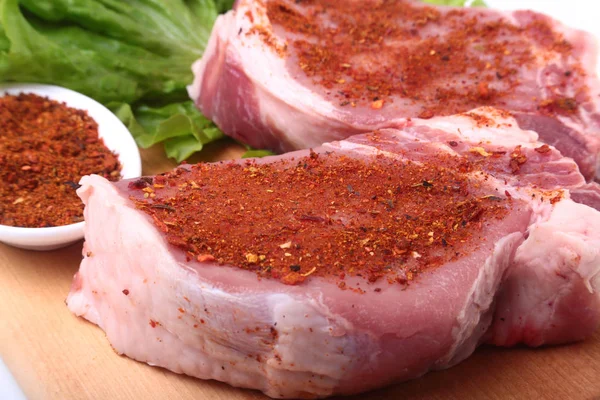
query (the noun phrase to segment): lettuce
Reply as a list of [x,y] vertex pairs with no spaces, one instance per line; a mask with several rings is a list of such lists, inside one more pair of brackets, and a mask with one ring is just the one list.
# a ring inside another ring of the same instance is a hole
[[247,149],[247,151],[246,152],[242,154],[241,158],[260,158],[268,156],[275,155],[275,153],[269,150],[268,150]]
[[164,142],[165,150],[168,157],[174,158],[179,161],[186,159],[194,153],[202,150],[204,145],[224,137],[223,133],[209,120],[199,113],[191,101],[174,103],[161,107],[151,107],[144,105],[138,107],[134,112],[128,104],[109,104],[110,108],[126,125],[140,147],[146,148],[160,142]]
[[223,137],[217,128],[197,111],[187,95],[186,87],[192,80],[191,64],[202,55],[218,12],[230,8],[233,1],[193,0],[0,0],[0,80],[54,84],[70,88],[87,95],[108,106],[125,122],[140,147],[148,147],[163,141],[167,155],[181,161],[205,144]]
[[229,10],[233,7],[233,5],[235,2],[235,0],[215,0],[215,4],[218,12],[223,13]]

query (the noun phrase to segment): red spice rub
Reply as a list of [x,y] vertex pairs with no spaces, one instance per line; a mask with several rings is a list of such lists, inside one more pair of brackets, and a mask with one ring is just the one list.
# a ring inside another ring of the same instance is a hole
[[264,164],[251,161],[196,165],[151,178],[143,178],[129,183],[131,198],[137,207],[149,215],[170,244],[186,252],[188,260],[213,261],[257,272],[259,276],[278,279],[287,284],[297,284],[312,276],[343,279],[347,276],[360,276],[372,283],[384,277],[391,283],[405,283],[426,268],[435,267],[475,249],[481,240],[478,236],[483,224],[495,219],[502,219],[511,204],[506,199],[486,193],[469,182],[467,175],[473,165],[460,157],[436,156],[424,164],[394,160],[380,156],[362,160],[332,153],[312,154],[306,157]]
[[[261,36],[267,45],[274,46],[271,31],[284,38],[289,52],[276,51],[283,57],[288,57],[291,63],[338,100],[340,106],[366,104],[377,110],[398,98],[406,99],[422,105],[419,118],[460,113],[481,105],[501,106],[520,84],[520,70],[535,66],[536,58],[532,43],[550,53],[567,61],[573,49],[572,45],[541,16],[534,17],[526,26],[517,26],[497,15],[460,8],[448,11],[413,1],[391,0],[363,1],[315,0],[270,0],[266,2],[266,14],[273,26],[261,26]],[[559,98],[540,101],[538,111],[549,115],[573,113],[588,94],[583,82],[580,63],[571,59],[571,70],[561,77],[563,86],[568,82],[576,87],[577,98]]]
[[511,158],[509,165],[513,174],[519,172],[521,166],[527,162],[527,158],[526,155],[522,154],[521,147],[520,145],[514,149],[510,156]]
[[109,150],[98,136],[98,125],[85,111],[69,108],[64,104],[31,94],[21,94],[17,96],[8,95],[0,98],[0,196],[0,224],[24,227],[47,227],[64,225],[83,221],[83,205],[75,192],[81,176],[94,173],[113,181],[120,179],[120,166],[117,156]]

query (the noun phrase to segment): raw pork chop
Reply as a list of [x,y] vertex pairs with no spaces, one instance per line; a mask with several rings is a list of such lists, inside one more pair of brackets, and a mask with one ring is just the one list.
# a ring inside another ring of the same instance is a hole
[[[581,340],[593,333],[600,321],[600,212],[570,199],[570,191],[557,188],[586,185],[573,161],[538,141],[535,133],[518,129],[513,120],[483,109],[467,114],[407,122],[401,129],[387,129],[276,157],[184,166],[166,174],[113,184],[97,176],[83,177],[78,193],[86,205],[84,258],[67,300],[68,309],[102,327],[115,351],[140,361],[204,379],[216,379],[239,387],[256,388],[275,398],[315,398],[366,391],[454,365],[469,356],[483,342],[506,346],[522,343],[535,346]],[[501,131],[506,132],[501,145],[487,141]]]
[[485,104],[512,111],[522,128],[536,130],[543,141],[557,148],[564,155],[575,159],[585,177],[590,180],[598,173],[600,146],[600,84],[596,75],[597,50],[594,38],[587,33],[569,28],[544,15],[529,11],[503,12],[487,9],[428,6],[416,1],[332,0],[238,0],[234,10],[217,19],[207,50],[193,68],[196,78],[189,91],[200,110],[226,133],[256,148],[267,148],[280,152],[317,146],[323,143],[386,127],[398,127],[405,118],[453,115]]

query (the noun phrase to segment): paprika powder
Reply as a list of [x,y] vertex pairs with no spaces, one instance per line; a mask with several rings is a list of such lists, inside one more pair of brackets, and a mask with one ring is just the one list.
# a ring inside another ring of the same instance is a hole
[[307,156],[268,163],[251,160],[186,166],[153,178],[147,177],[129,182],[130,198],[137,208],[147,213],[169,243],[186,254],[188,262],[211,262],[237,267],[256,272],[260,278],[277,279],[286,284],[299,284],[313,276],[343,281],[347,277],[361,277],[371,283],[385,278],[390,284],[404,284],[425,269],[434,268],[471,252],[484,239],[479,236],[483,226],[504,217],[512,204],[502,196],[491,196],[469,178],[478,166],[463,157],[439,154],[421,163],[380,156],[358,158],[342,154],[312,152]]
[[62,103],[33,94],[21,94],[0,96],[0,224],[21,227],[49,227],[65,225],[83,221],[83,205],[75,191],[82,176],[90,174],[98,174],[112,181],[119,180],[121,167],[116,155],[107,148],[98,134],[98,124],[85,111],[69,107]]

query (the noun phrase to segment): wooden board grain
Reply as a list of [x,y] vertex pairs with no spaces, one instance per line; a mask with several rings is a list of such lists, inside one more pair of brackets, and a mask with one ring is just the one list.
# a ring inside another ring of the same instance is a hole
[[[49,252],[36,252],[17,249],[0,244],[0,354],[29,399],[168,399],[263,400],[266,396],[254,391],[237,389],[215,381],[202,381],[136,362],[114,353],[100,328],[70,314],[64,303],[73,275],[77,270],[81,256],[81,241],[66,248]],[[457,399],[600,399],[600,331],[587,341],[571,345],[537,349],[524,348],[506,349],[483,347],[466,361],[448,370],[431,373],[422,378],[396,386],[349,399]],[[161,148],[157,147],[143,152],[144,174],[153,174],[171,169],[175,165],[163,157]],[[243,150],[229,141],[212,146],[203,156],[190,161],[210,161],[238,157]]]

